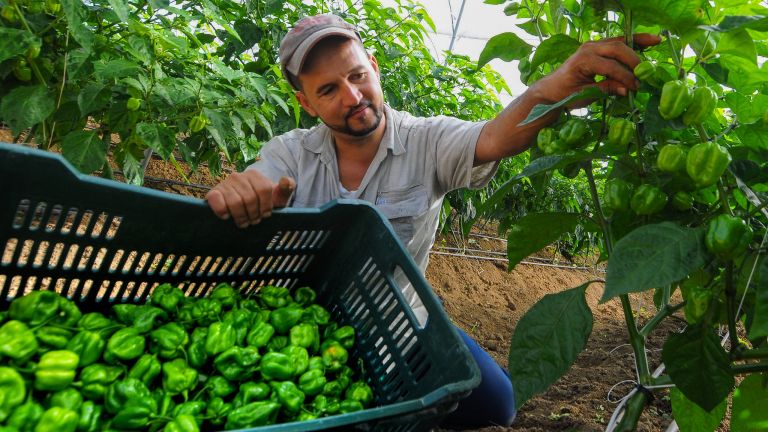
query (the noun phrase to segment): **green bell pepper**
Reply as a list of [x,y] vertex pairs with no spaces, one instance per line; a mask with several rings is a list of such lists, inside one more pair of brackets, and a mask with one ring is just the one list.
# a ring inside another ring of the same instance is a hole
[[213,397],[207,405],[206,413],[206,417],[211,424],[218,426],[223,425],[227,417],[233,408],[231,403],[227,403],[220,397]]
[[300,390],[309,396],[314,396],[321,393],[327,381],[323,370],[317,369],[310,369],[305,372],[299,377],[298,384]]
[[212,357],[229,349],[235,345],[236,337],[236,333],[234,327],[229,322],[216,322],[209,325],[205,347],[206,353]]
[[235,344],[240,346],[244,345],[245,340],[254,319],[254,313],[245,309],[232,309],[224,314],[222,321],[231,324],[235,332]]
[[717,95],[714,90],[705,86],[698,87],[693,91],[692,100],[686,111],[683,114],[682,120],[685,125],[693,125],[702,123],[708,117],[712,114],[717,104]]
[[109,366],[97,363],[87,366],[80,371],[81,392],[88,398],[94,400],[99,400],[103,399],[110,385],[117,381],[117,380],[123,372],[123,368],[116,366]]
[[140,334],[139,330],[133,327],[126,327],[115,332],[108,341],[104,356],[105,362],[114,363],[120,360],[126,361],[135,359],[144,354],[146,341],[144,336]]
[[204,325],[206,326],[219,321],[222,310],[222,306],[221,302],[215,299],[203,298],[192,303],[191,316],[197,325]]
[[24,322],[17,320],[11,320],[4,323],[0,328],[0,357],[4,356],[21,362],[25,361],[34,355],[39,346],[35,334]]
[[[43,406],[30,399],[22,405],[15,408],[6,423],[7,426],[14,428],[19,432],[32,432],[42,416],[44,412]],[[2,386],[2,372],[0,372],[0,389]],[[2,412],[0,412],[0,421],[2,421]],[[0,404],[0,411],[3,411],[2,404]]]
[[660,114],[663,119],[670,120],[678,117],[683,114],[692,102],[692,95],[690,90],[686,83],[680,80],[673,80],[665,83],[662,88],[661,97],[658,108]]
[[321,347],[321,356],[326,369],[327,370],[333,372],[340,370],[346,363],[348,359],[348,351],[338,342],[334,340],[326,340]]
[[339,412],[343,414],[362,410],[364,408],[361,402],[356,400],[344,399],[339,404]]
[[305,397],[304,393],[298,388],[294,382],[290,381],[271,381],[270,385],[276,394],[279,401],[283,408],[289,413],[296,414],[302,407]]
[[673,173],[685,171],[687,152],[684,146],[675,144],[668,144],[661,149],[657,157],[657,166],[661,171]]
[[281,407],[279,403],[271,401],[254,402],[232,410],[227,417],[225,429],[239,429],[274,424]]
[[80,366],[87,366],[98,361],[101,357],[106,345],[106,341],[101,337],[99,333],[92,331],[84,330],[75,335],[66,345],[67,350],[71,351],[79,355],[80,361]]
[[209,393],[213,397],[226,397],[230,395],[235,392],[236,388],[231,382],[222,376],[217,375],[210,378],[206,381],[205,385]]
[[18,406],[22,404],[27,395],[25,382],[21,376],[16,370],[9,367],[0,366],[0,422],[4,421],[14,410]]
[[339,403],[338,398],[333,397],[329,397],[322,394],[315,397],[312,404],[313,410],[316,414],[320,415],[324,414],[329,415],[335,414],[339,412]]
[[316,292],[312,288],[304,286],[297,288],[293,295],[294,301],[303,307],[309,306],[310,304],[314,303],[317,297]]
[[580,118],[571,117],[559,128],[558,135],[560,140],[569,148],[574,148],[581,147],[585,142],[585,137],[589,131],[589,127],[586,121]]
[[262,287],[259,292],[259,297],[262,303],[269,308],[276,309],[286,306],[291,300],[290,293],[288,289],[284,287],[277,287],[269,285]]
[[[313,352],[317,352],[319,348],[319,338],[320,340],[318,325],[307,323],[298,323],[289,330],[289,335],[290,345],[302,347],[312,351]],[[351,333],[352,340],[354,343],[354,328]]]
[[639,215],[651,215],[657,213],[663,209],[668,200],[667,194],[657,187],[649,184],[641,184],[633,195],[630,202],[630,206],[635,213]]
[[362,381],[358,381],[351,384],[346,390],[345,397],[349,400],[353,400],[357,401],[361,403],[363,407],[368,406],[373,400],[373,391],[371,387],[366,383]]
[[150,297],[151,304],[158,307],[171,314],[175,313],[180,305],[185,299],[185,295],[182,290],[167,283],[164,283],[155,287]]
[[322,360],[322,357],[318,356],[312,356],[309,360],[308,370],[320,370],[324,372],[325,370],[325,366]]
[[157,403],[148,389],[140,380],[132,378],[127,378],[123,380],[115,382],[109,386],[105,396],[105,409],[114,416],[111,425],[116,428],[121,429],[138,429],[146,427],[153,416],[157,415],[158,409]]
[[195,400],[191,401],[187,401],[176,406],[173,410],[173,416],[177,417],[181,415],[190,415],[196,418],[201,418],[204,414],[207,405],[206,402],[199,400]]
[[83,330],[97,332],[106,336],[109,336],[119,328],[118,324],[107,318],[102,314],[98,312],[92,312],[83,315],[77,323],[77,327]]
[[104,408],[100,405],[96,405],[93,401],[85,401],[81,406],[79,412],[79,418],[77,430],[79,432],[97,432],[102,430],[101,417]]
[[61,327],[51,326],[43,326],[34,330],[35,335],[39,343],[51,349],[64,349],[73,337],[73,332]]
[[179,358],[163,364],[162,368],[163,372],[163,389],[171,395],[182,394],[186,395],[188,391],[194,389],[197,384],[198,378],[198,372],[194,369],[188,367],[186,360]]
[[680,285],[682,296],[685,302],[684,313],[686,321],[691,325],[700,322],[706,313],[712,300],[713,294],[711,289],[702,285],[702,280],[698,277],[692,276],[685,279]]
[[76,371],[79,361],[79,357],[76,353],[65,350],[56,350],[47,352],[40,357],[35,374],[35,388],[39,390],[56,391],[64,389],[74,381]]
[[286,335],[276,335],[271,338],[267,344],[266,348],[268,352],[274,352],[279,351],[289,345],[289,337]]
[[258,348],[266,346],[276,331],[273,326],[267,322],[261,321],[253,325],[247,335],[247,344]]
[[656,75],[657,69],[655,64],[651,62],[646,60],[641,62],[637,64],[633,70],[634,75],[641,81],[646,82],[651,85],[658,86],[658,80],[656,79]]
[[9,315],[12,319],[20,320],[32,326],[36,326],[45,323],[59,324],[70,327],[75,326],[82,315],[79,309],[74,303],[52,291],[40,290],[42,291],[33,291],[13,301],[10,306]]
[[323,387],[322,391],[322,395],[329,397],[335,398],[339,399],[344,391],[344,387],[342,383],[338,380],[330,380],[332,381],[327,381]]
[[707,142],[694,145],[689,151],[686,160],[686,171],[697,187],[702,188],[715,184],[723,174],[732,159],[730,154],[726,148],[714,142]]
[[214,368],[220,372],[225,378],[231,381],[245,381],[250,379],[259,365],[259,362],[261,357],[257,348],[253,347],[245,347],[233,346],[216,357],[214,361]]
[[162,372],[162,365],[155,355],[147,354],[143,354],[130,369],[128,373],[128,377],[138,379],[144,383],[148,387],[150,387],[155,379]]
[[331,315],[326,309],[321,306],[317,304],[312,304],[305,308],[300,321],[305,322],[313,323],[317,325],[322,326],[327,325],[330,321]]
[[79,417],[77,412],[65,408],[57,407],[51,407],[43,413],[38,423],[35,428],[35,432],[75,432],[77,428]]
[[545,127],[538,132],[537,139],[537,147],[546,155],[551,155],[564,152],[569,149],[568,148],[564,141],[558,139],[555,130],[549,127]]
[[330,338],[340,343],[342,346],[348,350],[354,346],[355,340],[355,330],[351,325],[346,325],[338,328],[331,333]]
[[185,346],[189,341],[189,337],[183,326],[177,323],[173,322],[162,325],[149,333],[151,342],[150,349],[159,353],[160,356],[167,359],[173,359],[179,357],[184,351]]
[[632,194],[632,188],[631,184],[618,178],[614,178],[606,181],[604,186],[603,197],[603,202],[605,207],[613,211],[625,211],[629,209],[630,201]]
[[674,208],[680,211],[686,211],[691,209],[693,205],[694,200],[691,194],[684,191],[679,191],[673,194],[671,203]]
[[175,417],[171,422],[167,423],[163,431],[166,432],[199,432],[200,430],[199,425],[197,421],[194,416],[187,414],[180,414]]
[[743,219],[726,214],[720,214],[709,222],[708,228],[705,237],[705,245],[710,252],[722,260],[728,260],[739,257],[746,252],[754,234],[752,229]]
[[83,402],[83,396],[79,391],[72,387],[68,387],[48,395],[48,406],[51,407],[56,406],[78,412]]
[[309,354],[307,349],[299,346],[293,346],[289,345],[281,349],[279,352],[283,354],[288,355],[293,364],[293,376],[297,376],[305,372],[309,366]]
[[603,148],[606,154],[613,155],[619,155],[624,154],[627,152],[629,144],[635,135],[636,126],[632,121],[621,118],[613,118],[609,124],[606,142]]
[[219,301],[224,309],[225,308],[230,309],[236,305],[239,298],[239,294],[230,284],[226,283],[220,283],[213,289],[209,297],[210,299],[214,299]]
[[291,328],[297,324],[302,317],[303,313],[303,309],[297,306],[288,306],[273,310],[270,315],[270,323],[278,334],[287,334]]
[[260,367],[262,377],[266,380],[288,380],[294,376],[295,364],[289,355],[278,352],[268,352],[261,358]]
[[233,407],[237,408],[253,402],[265,400],[270,396],[271,390],[270,386],[264,382],[248,382],[241,384],[238,392],[233,401]]
[[187,355],[190,366],[200,369],[208,362],[208,355],[205,348],[208,332],[208,327],[198,327],[193,330],[190,345],[187,351]]

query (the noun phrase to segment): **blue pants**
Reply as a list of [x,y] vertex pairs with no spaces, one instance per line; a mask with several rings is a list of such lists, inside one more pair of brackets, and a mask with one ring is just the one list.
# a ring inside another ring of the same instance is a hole
[[496,425],[505,426],[510,426],[516,415],[516,407],[512,384],[507,372],[495,362],[491,356],[463,331],[456,326],[458,332],[466,344],[479,367],[481,374],[481,382],[468,397],[460,401],[456,410],[446,416],[440,427],[451,429],[474,428]]

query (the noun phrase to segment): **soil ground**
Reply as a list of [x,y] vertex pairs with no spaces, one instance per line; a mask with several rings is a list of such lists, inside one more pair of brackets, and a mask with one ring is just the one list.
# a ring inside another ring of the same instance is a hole
[[[495,255],[496,261],[446,255],[439,252],[471,249],[502,252],[506,249],[502,240],[473,235],[464,241],[453,235],[439,236],[426,276],[436,293],[444,303],[448,316],[487,350],[499,364],[506,367],[510,340],[516,324],[528,309],[546,294],[559,292],[605,276],[598,268],[564,268],[557,266],[521,263],[509,273],[502,255]],[[628,337],[619,300],[598,304],[602,291],[602,283],[593,283],[587,291],[588,302],[594,314],[593,330],[586,349],[580,354],[572,368],[544,393],[535,397],[519,409],[517,418],[512,428],[490,427],[479,430],[483,432],[518,431],[603,431],[611,416],[618,400],[633,388],[634,370],[632,349],[627,345]],[[645,411],[638,427],[638,431],[663,431],[671,421],[671,408],[665,393],[660,391]],[[658,365],[661,345],[667,332],[675,330],[681,323],[668,319],[666,324],[648,338],[649,360],[652,369]],[[147,179],[168,179],[178,182],[182,181],[174,167],[154,158],[146,171]],[[181,194],[204,197],[205,188],[180,186],[159,181],[147,180],[146,186]],[[654,310],[651,299],[647,296],[633,298],[633,307],[639,320],[649,319]],[[188,177],[192,183],[210,186],[218,181],[202,171]],[[481,228],[472,233],[498,237],[492,228]],[[0,141],[11,142],[7,131],[0,130]],[[538,256],[552,260],[552,254],[543,250]]]

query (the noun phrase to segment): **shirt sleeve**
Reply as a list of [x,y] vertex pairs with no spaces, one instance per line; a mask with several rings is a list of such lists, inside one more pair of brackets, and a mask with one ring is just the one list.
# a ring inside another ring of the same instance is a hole
[[257,170],[274,182],[278,182],[281,177],[286,176],[291,177],[298,181],[297,174],[298,161],[293,157],[299,153],[290,151],[288,143],[281,135],[272,139],[263,146],[258,160],[246,168],[248,170]]
[[429,120],[430,124],[428,128],[430,137],[429,141],[434,151],[436,175],[439,183],[445,192],[464,187],[476,189],[484,187],[490,181],[497,171],[499,161],[490,162],[473,168],[475,150],[480,133],[487,122],[471,122],[449,117],[440,116]]

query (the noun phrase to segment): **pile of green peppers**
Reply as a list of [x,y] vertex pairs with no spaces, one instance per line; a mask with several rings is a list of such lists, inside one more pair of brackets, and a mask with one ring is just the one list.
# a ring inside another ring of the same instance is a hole
[[52,291],[34,291],[13,301],[7,311],[0,312],[0,432],[92,432],[106,430],[137,430],[181,432],[243,428],[304,420],[361,410],[372,405],[374,396],[361,367],[348,360],[355,343],[355,328],[333,322],[329,311],[315,302],[316,294],[311,288],[301,287],[292,292],[283,287],[265,286],[253,295],[243,296],[229,284],[219,284],[204,298],[187,297],[181,289],[165,283],[155,288],[146,304],[116,304],[105,314],[98,312],[83,313],[76,304]]

